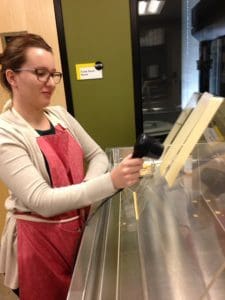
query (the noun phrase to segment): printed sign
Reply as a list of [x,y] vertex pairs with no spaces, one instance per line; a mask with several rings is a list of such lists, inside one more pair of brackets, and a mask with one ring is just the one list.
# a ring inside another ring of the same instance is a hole
[[102,69],[96,68],[96,64],[94,61],[94,63],[76,64],[75,66],[76,70],[77,80],[98,79],[99,79],[103,78],[103,74]]

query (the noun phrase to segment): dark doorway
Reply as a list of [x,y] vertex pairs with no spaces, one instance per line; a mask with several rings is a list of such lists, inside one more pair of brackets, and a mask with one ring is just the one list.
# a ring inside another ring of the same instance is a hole
[[[136,128],[137,134],[145,132],[162,140],[166,137],[181,110],[181,36],[182,32],[181,27],[182,13],[181,8],[182,0],[162,1],[163,6],[160,13],[154,14],[147,12],[148,5],[150,5],[150,1],[144,1],[130,0],[132,37],[133,57],[135,98],[136,124]],[[139,8],[140,2],[145,2],[146,8],[144,14],[140,14]]]

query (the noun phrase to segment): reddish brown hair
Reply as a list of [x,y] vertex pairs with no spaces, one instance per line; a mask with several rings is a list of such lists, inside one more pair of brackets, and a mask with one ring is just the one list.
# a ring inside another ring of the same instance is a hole
[[0,64],[1,68],[0,73],[0,82],[5,88],[11,92],[12,92],[12,88],[7,79],[5,73],[7,69],[15,70],[20,68],[26,61],[26,50],[31,47],[40,48],[44,49],[52,53],[52,49],[45,41],[41,36],[34,34],[24,34],[20,36],[17,36],[10,41],[7,45],[2,54],[0,54]]

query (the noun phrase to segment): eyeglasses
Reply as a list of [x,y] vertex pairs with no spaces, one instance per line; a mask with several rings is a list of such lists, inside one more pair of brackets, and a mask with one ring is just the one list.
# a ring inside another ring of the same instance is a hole
[[52,77],[55,84],[57,84],[61,81],[62,75],[62,73],[60,72],[49,72],[47,69],[43,68],[36,68],[32,69],[26,68],[22,68],[18,69],[15,69],[14,72],[16,72],[27,71],[32,73],[36,75],[37,79],[41,82],[43,82],[45,83],[49,81],[50,77]]

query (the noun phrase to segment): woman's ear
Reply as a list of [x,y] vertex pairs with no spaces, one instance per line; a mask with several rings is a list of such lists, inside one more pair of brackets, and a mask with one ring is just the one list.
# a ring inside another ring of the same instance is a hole
[[16,87],[17,83],[16,78],[16,74],[13,70],[9,69],[7,69],[5,73],[6,77],[6,78],[8,82],[11,86],[12,87]]

